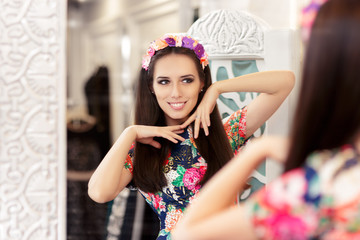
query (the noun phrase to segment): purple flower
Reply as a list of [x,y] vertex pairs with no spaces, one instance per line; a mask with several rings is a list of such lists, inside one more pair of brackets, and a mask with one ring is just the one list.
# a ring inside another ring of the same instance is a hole
[[202,45],[201,44],[197,44],[194,49],[194,51],[198,58],[201,59],[201,58],[204,54],[205,51]]
[[175,47],[176,45],[176,40],[173,38],[168,37],[166,38],[165,39],[166,43],[171,47]]
[[193,50],[194,49],[193,45],[195,41],[192,39],[188,37],[183,37],[182,42],[182,47],[188,48]]

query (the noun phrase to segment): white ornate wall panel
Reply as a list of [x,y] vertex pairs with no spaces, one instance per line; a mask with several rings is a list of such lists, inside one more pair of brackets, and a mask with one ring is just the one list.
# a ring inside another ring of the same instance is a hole
[[60,0],[2,0],[0,4],[0,151],[0,240],[39,240],[65,239],[65,201],[66,197],[65,186],[65,117],[65,45],[66,1]]
[[198,39],[200,39],[211,59],[215,59],[219,58],[224,59],[243,59],[249,56],[251,59],[258,58],[264,58],[264,31],[270,27],[262,20],[252,15],[242,11],[224,10],[226,9],[211,12],[202,17],[192,25],[188,31],[188,33]]

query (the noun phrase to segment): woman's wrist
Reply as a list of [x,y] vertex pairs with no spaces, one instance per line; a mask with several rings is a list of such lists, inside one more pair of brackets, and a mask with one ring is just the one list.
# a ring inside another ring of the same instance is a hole
[[118,137],[118,142],[124,142],[122,141],[131,142],[131,145],[135,140],[136,142],[137,134],[136,125],[131,125],[127,127],[123,130],[123,131],[119,138]]
[[219,86],[220,82],[217,82],[213,83],[210,87],[211,91],[213,91],[217,96],[218,97],[222,92],[221,93],[221,88]]

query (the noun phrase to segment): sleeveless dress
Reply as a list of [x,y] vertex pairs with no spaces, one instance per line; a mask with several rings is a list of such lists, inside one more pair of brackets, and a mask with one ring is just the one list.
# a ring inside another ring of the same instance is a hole
[[284,174],[253,195],[246,201],[245,205],[248,216],[252,223],[259,239],[274,240],[303,240],[307,239],[340,240],[360,240],[360,156],[352,145],[345,145],[337,149],[317,151],[311,154],[308,158],[304,167],[292,170]]
[[[172,148],[168,158],[164,163],[163,170],[168,184],[160,191],[156,193],[147,193],[138,189],[147,202],[158,216],[160,223],[160,231],[157,240],[167,240],[171,239],[170,232],[181,217],[187,205],[196,197],[199,192],[200,186],[198,185],[205,173],[207,168],[206,160],[202,158],[196,146],[191,128],[188,128],[180,135],[185,138],[185,141],[179,142]],[[236,153],[245,142],[246,128],[246,114],[247,108],[245,107],[233,113],[225,120],[224,127],[228,137],[229,141],[234,153]],[[128,156],[125,162],[125,168],[132,173],[133,169],[133,165],[134,145],[129,152]]]

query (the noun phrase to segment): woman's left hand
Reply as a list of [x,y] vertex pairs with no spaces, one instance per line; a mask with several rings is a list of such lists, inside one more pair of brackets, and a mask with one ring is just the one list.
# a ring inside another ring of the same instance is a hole
[[209,128],[211,124],[210,119],[210,115],[212,112],[216,104],[216,101],[220,94],[216,88],[216,84],[212,84],[206,91],[202,100],[195,111],[195,112],[180,126],[184,128],[188,126],[191,122],[195,121],[194,126],[194,138],[197,138],[199,134],[200,128],[203,128],[204,131],[206,136],[210,135],[209,134]]

